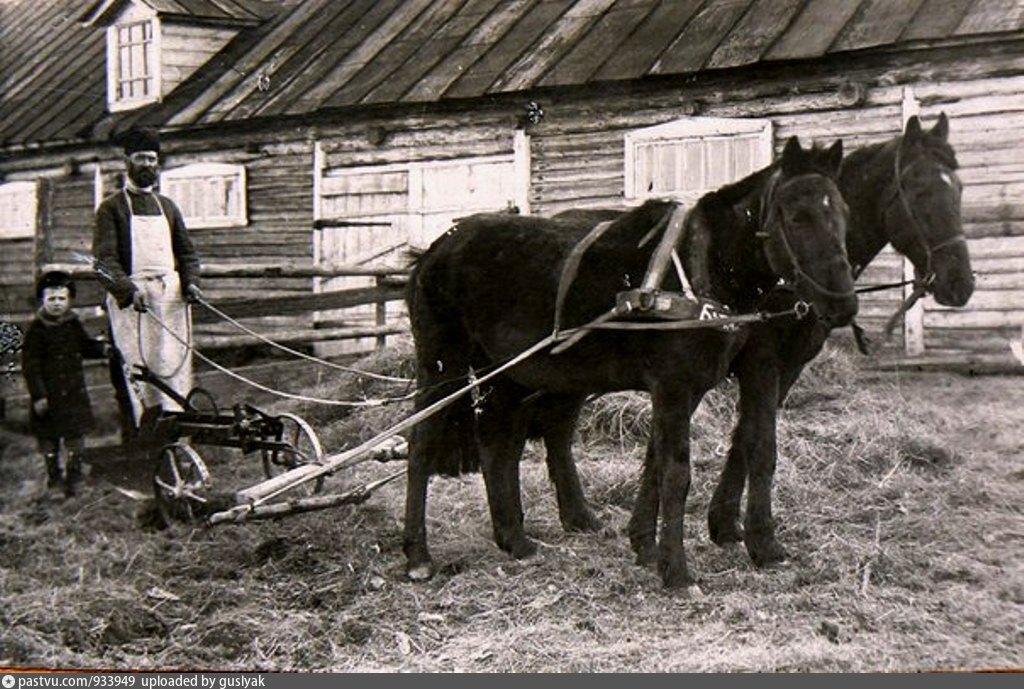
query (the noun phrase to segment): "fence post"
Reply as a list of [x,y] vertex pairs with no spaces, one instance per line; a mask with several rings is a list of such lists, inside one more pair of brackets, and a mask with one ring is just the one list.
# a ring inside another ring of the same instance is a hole
[[[382,299],[376,303],[376,325],[381,328],[387,324],[387,302]],[[376,351],[380,352],[384,350],[386,346],[386,335],[382,333],[377,336],[376,341]],[[375,277],[375,283],[378,289],[382,287],[382,282],[385,276],[379,275]]]

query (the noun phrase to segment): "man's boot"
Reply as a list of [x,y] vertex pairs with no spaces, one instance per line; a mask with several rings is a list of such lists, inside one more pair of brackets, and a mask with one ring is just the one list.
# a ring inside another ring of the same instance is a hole
[[67,451],[67,466],[64,487],[64,492],[66,497],[74,497],[78,492],[82,482],[82,469],[81,456],[78,452],[72,451]]
[[49,452],[44,455],[48,475],[47,484],[47,489],[53,489],[61,487],[64,482],[64,476],[60,465],[58,452]]

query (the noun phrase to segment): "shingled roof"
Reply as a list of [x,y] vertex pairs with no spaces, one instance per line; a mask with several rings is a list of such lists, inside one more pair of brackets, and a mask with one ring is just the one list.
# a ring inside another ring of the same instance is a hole
[[[370,105],[450,101],[549,87],[579,85],[717,70],[781,61],[817,60],[830,55],[876,50],[894,50],[987,39],[1020,38],[1024,28],[1024,0],[444,0],[300,0],[260,26],[242,33],[164,103],[149,107],[148,118],[176,127],[293,115]],[[9,0],[0,6],[0,41],[14,47],[0,59],[4,75],[0,97],[0,144],[90,137],[104,117],[103,32],[75,24],[83,6],[70,0]],[[242,0],[158,0],[162,4],[199,11],[200,6],[243,6]]]

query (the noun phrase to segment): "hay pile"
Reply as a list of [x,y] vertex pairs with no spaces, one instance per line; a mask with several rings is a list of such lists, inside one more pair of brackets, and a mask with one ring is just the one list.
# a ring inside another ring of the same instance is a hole
[[[625,532],[650,423],[649,405],[644,394],[609,394],[586,406],[575,449],[585,491],[606,530],[599,534],[563,533],[539,444],[530,444],[522,468],[526,530],[540,545],[538,557],[513,562],[494,545],[480,476],[432,481],[427,525],[439,576],[425,585],[404,581],[401,536],[404,484],[390,484],[364,504],[273,521],[210,528],[179,525],[164,531],[140,527],[132,505],[94,475],[83,496],[69,503],[43,495],[41,465],[24,435],[6,432],[0,470],[0,664],[19,666],[255,670],[556,671],[884,670],[1024,666],[1019,612],[1024,599],[1019,557],[1024,448],[1022,411],[1010,401],[1014,380],[915,376],[865,377],[847,351],[829,347],[794,388],[780,417],[775,509],[780,538],[794,556],[786,567],[756,571],[741,548],[720,550],[707,538],[706,506],[728,449],[736,400],[735,384],[710,392],[693,419],[693,481],[688,508],[687,547],[692,569],[702,578],[703,600],[666,594],[655,571],[634,566]],[[332,452],[376,434],[408,413],[409,403],[353,410],[263,400],[263,407],[306,415]],[[400,383],[369,381],[305,365],[269,367],[265,379],[283,388],[336,399],[401,397],[407,389]],[[228,454],[212,461],[219,486],[246,486],[261,480],[259,463]],[[358,363],[369,370],[404,377],[412,375],[408,344]],[[369,463],[328,480],[328,491],[342,491],[391,469]]]

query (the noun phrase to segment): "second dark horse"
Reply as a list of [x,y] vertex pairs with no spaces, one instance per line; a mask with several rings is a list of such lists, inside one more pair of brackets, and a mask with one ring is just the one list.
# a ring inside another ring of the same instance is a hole
[[[948,141],[949,125],[944,113],[931,130],[924,130],[917,117],[910,118],[902,135],[885,142],[866,146],[846,157],[840,170],[839,187],[851,210],[847,247],[856,275],[889,243],[914,264],[918,288],[932,293],[939,304],[962,307],[973,293],[974,281],[960,218],[960,185],[955,154]],[[709,507],[708,522],[711,539],[719,545],[743,541],[754,564],[765,567],[785,559],[788,554],[777,538],[772,513],[772,487],[777,458],[776,439],[776,413],[806,364],[820,352],[834,324],[811,315],[797,323],[790,318],[755,324],[731,366],[740,386],[739,417],[726,463]],[[547,462],[556,487],[563,524],[585,524],[594,521],[584,499],[569,447],[577,409],[564,409],[538,417],[548,450]],[[658,489],[655,470],[648,460],[629,527],[631,543],[641,562],[652,558],[658,512]],[[780,311],[793,301],[792,293],[776,289],[765,297],[764,306]],[[747,488],[747,507],[744,522],[740,525],[741,497]]]
[[[492,380],[471,401],[468,396],[416,425],[410,441],[404,539],[410,579],[427,579],[435,572],[426,541],[426,498],[430,476],[480,469],[485,479],[495,541],[516,558],[528,556],[537,548],[524,532],[518,465],[532,418],[544,417],[544,410],[577,409],[588,395],[626,389],[650,391],[653,410],[652,462],[657,478],[662,525],[656,556],[664,585],[681,588],[693,584],[683,545],[685,503],[690,484],[690,414],[703,395],[726,376],[731,360],[746,339],[746,332],[708,328],[696,330],[595,331],[562,353],[538,352]],[[580,233],[570,221],[493,214],[468,217],[432,245],[418,261],[410,278],[408,300],[417,358],[417,410],[424,409],[463,386],[471,378],[522,353],[553,331],[560,273]],[[762,295],[783,279],[825,319],[836,326],[852,321],[857,307],[845,245],[847,210],[834,181],[843,154],[839,143],[827,150],[803,149],[791,138],[777,163],[701,199],[687,220],[712,229],[706,233],[685,233],[677,248],[684,264],[704,266],[710,296],[740,313],[755,310]],[[615,219],[604,235],[585,252],[562,309],[561,323],[569,327],[585,325],[614,305],[618,293],[641,283],[657,241],[645,241],[675,208],[675,203],[654,201]],[[678,290],[681,284],[672,275],[663,287]]]

